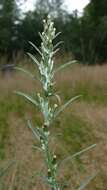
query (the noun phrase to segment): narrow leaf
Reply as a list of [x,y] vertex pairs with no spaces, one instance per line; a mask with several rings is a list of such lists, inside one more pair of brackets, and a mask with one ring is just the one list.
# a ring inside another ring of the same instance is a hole
[[55,36],[54,39],[58,37],[61,33],[62,32],[58,32]]
[[54,95],[58,101],[59,104],[61,104],[61,100],[59,95],[58,94],[54,94]]
[[69,105],[77,99],[81,97],[83,95],[78,95],[80,96],[76,96],[72,98],[66,103],[62,106],[61,107],[55,114],[54,117],[55,118]]
[[57,48],[53,53],[54,56],[60,49],[61,48]]
[[59,42],[54,46],[54,50],[55,49],[60,45],[65,42],[61,41]]
[[31,123],[29,119],[27,123],[28,125],[28,126],[31,130],[36,138],[39,140],[40,140],[40,136],[42,136],[44,138],[45,137],[43,132],[41,128],[37,127],[33,128]]
[[37,64],[38,67],[40,64],[36,58],[36,57],[31,54],[32,53],[27,53],[32,60]]
[[37,150],[41,151],[43,150],[39,147],[34,145],[32,147],[33,149],[37,149]]
[[15,69],[24,73],[28,75],[32,78],[34,79],[35,77],[33,74],[25,69],[18,67],[14,67]]
[[22,96],[28,100],[34,105],[38,106],[38,104],[36,100],[35,100],[30,96],[22,92],[18,91],[15,91],[13,92],[21,96]]
[[29,42],[32,47],[34,47],[34,48],[42,57],[42,54],[40,50],[39,50],[37,46],[30,41]]
[[80,186],[80,187],[75,190],[82,190],[95,178],[98,173],[98,171],[96,172],[92,175],[87,178]]
[[46,41],[45,40],[40,32],[39,31],[39,35],[42,41]]
[[35,137],[39,140],[39,135],[37,130],[36,129],[34,130],[30,121],[29,119],[27,123],[29,128],[29,130],[30,128],[32,132]]
[[64,159],[59,163],[59,167],[63,166],[61,165],[68,161],[71,160],[77,156],[79,156],[84,153],[96,147],[96,144],[94,144],[90,146],[74,154],[69,156]]
[[70,62],[64,64],[57,68],[54,72],[55,73],[63,69],[72,64],[77,63],[79,62],[75,60],[72,61],[68,61]]

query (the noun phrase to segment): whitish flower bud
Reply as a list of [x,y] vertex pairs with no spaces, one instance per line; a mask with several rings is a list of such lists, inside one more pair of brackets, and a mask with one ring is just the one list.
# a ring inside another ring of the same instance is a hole
[[42,136],[40,136],[40,140],[42,149],[45,150],[45,145],[44,140]]
[[41,143],[43,143],[43,139],[41,135],[40,138]]
[[51,20],[50,27],[53,27],[54,24]]
[[44,18],[43,21],[44,25],[46,22],[46,20]]
[[47,125],[45,123],[42,127],[43,130],[46,136],[48,136],[50,133]]
[[54,105],[55,110],[58,106],[57,104],[54,104]]
[[48,17],[49,21],[51,18],[51,16],[49,14]]
[[52,170],[48,169],[48,178],[52,177],[51,176],[51,171]]
[[48,127],[45,123],[42,127],[44,132],[47,132],[48,131]]
[[51,162],[55,165],[56,165],[57,157],[55,154],[53,157],[53,162]]
[[49,43],[52,43],[52,39],[51,40],[50,38]]

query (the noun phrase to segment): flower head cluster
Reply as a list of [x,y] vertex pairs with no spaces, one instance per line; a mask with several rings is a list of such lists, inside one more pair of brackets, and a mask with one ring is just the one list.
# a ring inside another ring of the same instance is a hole
[[54,24],[51,19],[49,15],[47,21],[45,20],[43,21],[44,25],[44,31],[40,34],[42,41],[41,45],[41,49],[42,57],[39,69],[41,75],[41,79],[42,85],[44,90],[48,97],[49,94],[50,96],[52,85],[53,87],[53,83],[52,80],[54,75],[53,72],[53,66],[54,62],[53,60],[54,50],[53,43],[52,43],[55,37],[55,33],[56,29],[54,28]]

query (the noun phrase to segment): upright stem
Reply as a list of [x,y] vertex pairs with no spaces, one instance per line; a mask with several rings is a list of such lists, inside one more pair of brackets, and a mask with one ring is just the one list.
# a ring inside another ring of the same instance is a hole
[[49,149],[49,145],[50,144],[46,143],[45,150],[44,154],[45,153],[47,167],[48,169],[48,181],[50,185],[52,190],[58,190],[58,186],[56,178],[56,174],[53,161],[54,157],[50,151]]
[[40,35],[42,40],[41,47],[41,52],[42,56],[41,61],[39,66],[39,70],[40,74],[42,87],[43,91],[43,95],[38,94],[40,105],[41,111],[43,115],[44,121],[43,127],[42,127],[44,135],[43,137],[40,137],[41,146],[43,150],[47,167],[47,174],[48,184],[50,185],[51,189],[52,190],[59,190],[58,183],[56,177],[57,164],[56,161],[56,155],[55,155],[50,151],[49,146],[49,140],[50,132],[49,127],[50,129],[50,123],[53,117],[54,117],[54,113],[56,108],[56,104],[54,104],[52,108],[52,106],[50,106],[50,96],[51,98],[54,94],[53,93],[53,79],[54,75],[53,66],[54,61],[53,60],[54,51],[53,42],[52,44],[54,37],[55,39],[55,28],[53,27],[53,23],[50,18],[49,16],[47,21],[44,20],[44,32],[41,34]]

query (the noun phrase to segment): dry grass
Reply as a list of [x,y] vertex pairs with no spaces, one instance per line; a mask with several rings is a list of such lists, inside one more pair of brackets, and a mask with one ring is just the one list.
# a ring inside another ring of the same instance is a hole
[[[53,144],[56,144],[58,157],[62,158],[71,153],[71,154],[84,148],[94,143],[97,143],[97,147],[92,151],[81,156],[82,157],[75,160],[71,163],[62,168],[60,179],[64,174],[67,180],[70,176],[70,183],[73,185],[65,189],[71,190],[73,186],[78,185],[83,179],[87,175],[92,173],[96,169],[100,168],[100,173],[94,181],[87,188],[87,190],[107,190],[107,160],[106,156],[107,152],[107,115],[106,117],[107,109],[107,66],[92,66],[94,67],[78,65],[65,70],[57,74],[56,78],[57,84],[57,88],[62,98],[62,101],[68,100],[71,96],[79,94],[83,94],[83,97],[75,103],[70,107],[66,109],[66,112],[59,117],[56,121],[54,127],[54,132],[61,132],[62,136],[59,138],[54,138]],[[9,134],[5,138],[5,158],[0,161],[1,165],[10,160],[17,160],[16,165],[11,168],[8,172],[4,178],[6,178],[6,186],[11,190],[17,189],[20,190],[23,185],[28,181],[29,176],[31,176],[34,171],[38,171],[41,166],[42,157],[41,153],[38,153],[32,149],[32,144],[36,143],[31,133],[26,126],[26,121],[30,118],[35,122],[39,123],[40,116],[37,111],[33,107],[28,105],[24,100],[20,102],[21,96],[17,100],[16,95],[12,95],[12,91],[21,89],[24,91],[29,92],[35,89],[39,88],[38,82],[32,82],[29,78],[18,73],[14,73],[4,77],[0,76],[0,106],[2,101],[3,105],[8,104],[6,108],[1,108],[0,113],[5,114],[5,118],[7,121],[8,126],[4,132]],[[39,181],[32,177],[30,189],[34,190],[36,189],[41,190],[49,189],[43,186]],[[11,109],[13,105],[14,109]],[[3,132],[0,130],[1,134]],[[36,182],[37,186],[35,187]]]

